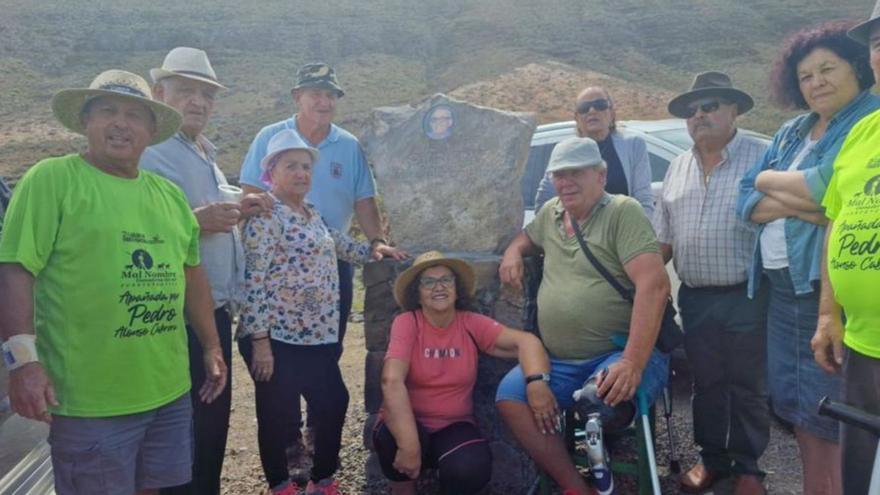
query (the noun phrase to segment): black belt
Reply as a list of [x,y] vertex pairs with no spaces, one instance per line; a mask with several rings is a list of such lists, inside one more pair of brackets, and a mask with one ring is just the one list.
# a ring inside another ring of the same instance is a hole
[[716,294],[732,292],[741,290],[746,288],[748,283],[747,281],[735,284],[724,286],[709,286],[693,287],[686,284],[682,283],[682,286],[689,290],[704,292],[709,293],[716,293]]

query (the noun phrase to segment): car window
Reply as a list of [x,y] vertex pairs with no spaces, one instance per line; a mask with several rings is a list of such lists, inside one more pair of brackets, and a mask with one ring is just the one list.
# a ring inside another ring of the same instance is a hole
[[535,145],[531,147],[521,182],[521,190],[524,207],[531,210],[534,206],[534,201],[540,182],[544,175],[552,151],[556,144],[555,142],[541,145]]
[[693,145],[693,141],[688,132],[687,128],[677,128],[666,130],[652,132],[648,133],[652,136],[671,143],[684,150],[690,149]]
[[649,152],[649,158],[652,174],[652,182],[661,182],[664,180],[666,172],[669,166],[670,162],[669,160],[657,154]]

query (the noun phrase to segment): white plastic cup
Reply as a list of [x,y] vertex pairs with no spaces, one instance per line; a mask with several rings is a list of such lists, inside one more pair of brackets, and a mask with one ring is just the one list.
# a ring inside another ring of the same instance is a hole
[[223,201],[230,202],[239,203],[243,195],[243,190],[237,186],[229,185],[219,185],[218,188],[220,192]]

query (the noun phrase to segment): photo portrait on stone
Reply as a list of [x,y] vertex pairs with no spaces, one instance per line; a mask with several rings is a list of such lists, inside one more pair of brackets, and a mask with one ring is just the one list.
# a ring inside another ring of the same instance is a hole
[[445,104],[440,104],[430,108],[426,114],[423,121],[423,128],[426,136],[434,140],[441,140],[446,139],[452,135],[452,131],[455,125],[455,117],[451,107]]

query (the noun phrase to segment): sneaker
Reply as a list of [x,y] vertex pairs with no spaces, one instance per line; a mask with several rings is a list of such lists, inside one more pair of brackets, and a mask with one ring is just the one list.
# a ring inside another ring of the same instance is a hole
[[316,483],[316,482],[310,480],[306,488],[305,495],[343,495],[339,490],[339,482],[331,478],[326,478]]
[[283,490],[279,491],[275,491],[270,488],[264,493],[267,495],[302,495],[303,493],[297,484],[293,483],[288,483]]

